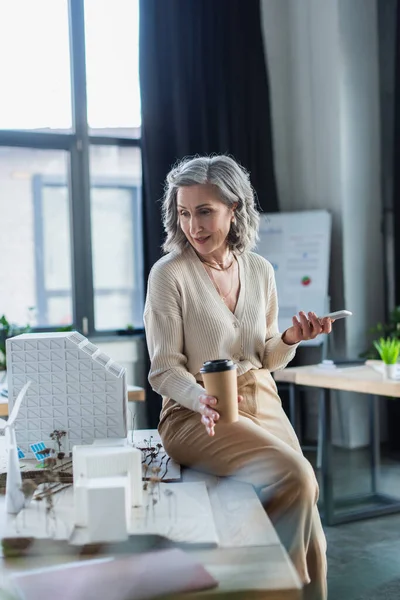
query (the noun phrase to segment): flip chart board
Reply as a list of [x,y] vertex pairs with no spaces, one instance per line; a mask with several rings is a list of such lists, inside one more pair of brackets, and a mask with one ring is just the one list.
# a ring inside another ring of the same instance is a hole
[[[279,330],[283,331],[292,325],[292,316],[297,314],[299,310],[312,311],[321,316],[329,311],[329,303],[328,286],[332,220],[329,212],[322,210],[262,214],[260,220],[259,241],[257,245],[256,252],[266,258],[274,267],[278,295],[279,311]],[[315,340],[304,342],[308,345],[318,345],[322,343],[325,336],[320,336]]]

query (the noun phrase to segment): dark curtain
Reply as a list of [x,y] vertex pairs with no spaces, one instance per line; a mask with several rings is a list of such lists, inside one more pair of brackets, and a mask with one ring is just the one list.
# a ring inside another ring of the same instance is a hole
[[394,50],[394,126],[393,149],[393,193],[392,206],[394,214],[394,230],[395,266],[395,298],[396,306],[400,306],[400,203],[399,199],[400,191],[400,6],[397,2],[395,9],[396,26]]
[[[142,111],[145,266],[147,275],[151,267],[160,257],[163,234],[160,211],[165,176],[175,162],[188,155],[218,153],[229,153],[250,171],[252,183],[257,193],[260,209],[271,212],[278,210],[277,196],[273,164],[268,83],[261,29],[260,0],[140,0],[140,76]],[[159,397],[147,389],[149,426],[156,427],[160,408]]]
[[[382,129],[384,141],[391,147],[392,138],[385,133],[385,123],[386,130],[392,126],[392,113],[394,118],[393,135],[393,161],[389,168],[389,173],[384,159],[381,164],[388,183],[384,188],[384,200],[386,195],[385,190],[392,191],[392,196],[386,204],[385,208],[389,215],[393,214],[394,258],[394,279],[395,301],[396,306],[400,306],[400,174],[400,3],[395,0],[385,0],[381,8],[378,2],[378,8],[385,18],[383,22],[386,26],[385,31],[381,31],[382,44],[385,52],[384,57],[386,61],[381,66],[381,80],[386,84],[381,95],[381,102],[386,110],[382,111],[384,119]],[[396,452],[400,451],[400,438],[398,434],[400,425],[400,402],[388,402],[388,429],[389,447]],[[390,45],[387,42],[387,28],[391,27],[390,17],[395,24],[394,36],[389,36]]]

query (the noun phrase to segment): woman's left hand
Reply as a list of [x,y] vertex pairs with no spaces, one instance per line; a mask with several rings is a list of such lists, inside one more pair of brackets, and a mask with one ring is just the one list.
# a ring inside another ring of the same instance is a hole
[[293,325],[282,334],[282,340],[289,345],[295,344],[301,341],[304,341],[316,338],[319,334],[329,334],[331,331],[331,327],[334,320],[328,317],[326,317],[319,319],[314,312],[309,312],[307,316],[304,311],[299,311],[299,317],[295,316],[292,319]]

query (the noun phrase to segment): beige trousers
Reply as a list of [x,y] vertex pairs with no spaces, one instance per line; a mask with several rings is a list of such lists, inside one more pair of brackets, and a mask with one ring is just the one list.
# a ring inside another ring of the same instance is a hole
[[228,476],[252,484],[256,490],[282,542],[286,548],[304,584],[304,599],[309,600],[323,600],[327,599],[326,566],[326,542],[316,504],[318,499],[318,486],[312,466],[303,455],[296,435],[283,410],[274,380],[268,370],[261,369],[250,371],[238,377],[238,391],[245,399],[240,403],[239,422],[230,425],[216,424],[214,437],[209,437],[200,421],[201,415],[183,407],[172,400],[165,400],[161,416],[159,430],[166,452],[178,463],[219,476]]

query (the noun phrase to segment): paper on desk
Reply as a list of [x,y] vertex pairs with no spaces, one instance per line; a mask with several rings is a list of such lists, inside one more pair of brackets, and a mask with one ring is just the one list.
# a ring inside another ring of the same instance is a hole
[[10,579],[10,589],[21,594],[25,600],[53,600],[61,595],[63,600],[90,600],[105,598],[109,600],[146,600],[164,595],[208,589],[217,586],[218,582],[209,574],[203,566],[186,553],[177,548],[149,553],[140,554],[122,558],[108,558],[91,560],[57,567],[13,574]]
[[[190,483],[177,483],[169,484],[161,483],[154,488],[153,492],[148,489],[144,492],[144,503],[142,507],[136,507],[132,509],[128,531],[129,535],[156,535],[164,537],[174,542],[200,545],[210,547],[216,547],[219,543],[219,538],[216,528],[209,496],[204,482],[192,482]],[[71,545],[83,545],[93,543],[86,527],[75,527],[69,540]]]

